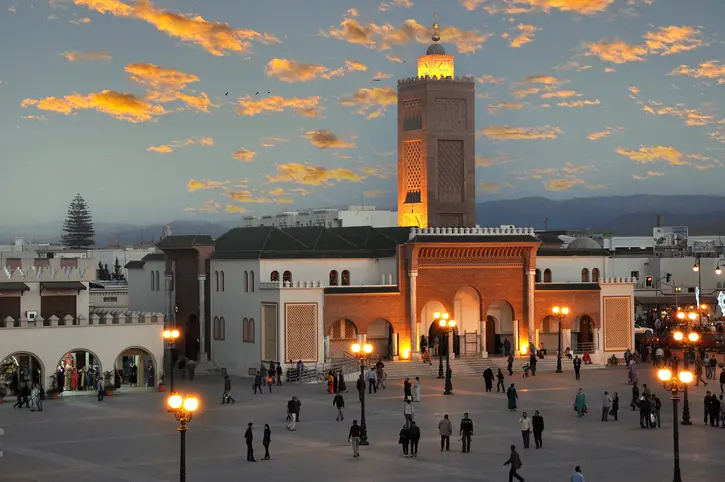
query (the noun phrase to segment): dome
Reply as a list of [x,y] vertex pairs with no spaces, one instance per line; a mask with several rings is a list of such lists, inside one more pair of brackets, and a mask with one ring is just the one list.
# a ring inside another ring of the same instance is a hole
[[601,250],[603,246],[600,246],[598,242],[588,237],[581,237],[576,239],[569,243],[567,250]]
[[429,55],[444,55],[446,54],[445,50],[442,45],[435,43],[431,45],[427,48],[426,54]]

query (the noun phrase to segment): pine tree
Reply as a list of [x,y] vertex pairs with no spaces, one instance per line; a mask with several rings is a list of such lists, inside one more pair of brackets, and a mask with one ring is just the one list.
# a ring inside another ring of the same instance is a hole
[[112,279],[118,281],[124,281],[126,280],[125,275],[124,275],[122,266],[121,266],[118,258],[116,258],[114,263],[113,272],[111,276]]
[[108,264],[104,264],[103,273],[103,280],[108,281],[112,280],[111,279],[111,274],[109,270]]
[[81,195],[77,194],[70,204],[67,213],[62,229],[63,233],[62,238],[62,243],[67,247],[71,249],[83,249],[93,247],[95,232],[91,215],[87,204]]
[[99,261],[98,264],[98,266],[96,270],[96,280],[103,280],[103,273],[104,275],[103,265],[101,261]]

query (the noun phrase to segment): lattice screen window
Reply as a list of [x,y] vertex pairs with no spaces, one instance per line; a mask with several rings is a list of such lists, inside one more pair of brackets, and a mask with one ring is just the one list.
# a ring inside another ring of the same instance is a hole
[[341,320],[336,321],[333,325],[330,335],[332,340],[345,340],[356,339],[357,331],[354,323],[349,320]]
[[285,360],[292,360],[313,361],[317,360],[317,304],[285,304],[285,325],[286,349]]
[[422,141],[411,141],[404,143],[403,148],[405,167],[406,191],[419,191],[422,189],[423,175],[423,170]]
[[604,297],[604,347],[605,351],[625,350],[629,348],[632,325],[630,303],[630,297]]
[[464,164],[463,141],[457,140],[438,140],[438,197],[440,202],[452,202],[450,203],[462,202],[463,198],[464,184]]

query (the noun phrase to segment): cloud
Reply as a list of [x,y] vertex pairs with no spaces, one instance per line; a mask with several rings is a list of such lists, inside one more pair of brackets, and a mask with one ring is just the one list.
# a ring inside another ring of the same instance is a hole
[[694,109],[687,109],[681,104],[674,106],[661,106],[661,103],[655,102],[650,102],[643,105],[642,110],[652,115],[667,115],[677,117],[683,120],[686,125],[691,126],[705,126],[711,124],[723,124],[725,121],[719,120],[713,115],[707,114]]
[[674,166],[689,166],[693,164],[688,159],[694,156],[686,154],[670,146],[643,146],[638,150],[629,150],[619,147],[615,150],[616,153],[626,157],[637,163],[644,164],[650,164],[662,161]]
[[292,109],[298,114],[305,117],[321,117],[323,108],[319,104],[320,96],[284,98],[280,96],[271,96],[264,98],[257,98],[248,95],[237,100],[238,106],[236,110],[239,115],[248,116],[254,116],[266,112],[283,112],[287,109]]
[[379,5],[378,10],[383,12],[389,10],[389,8],[394,6],[398,7],[411,8],[415,4],[410,0],[393,0],[387,3],[384,2]]
[[529,25],[521,23],[516,27],[521,33],[517,36],[511,40],[510,46],[513,48],[518,48],[533,41],[534,37],[536,31],[541,30],[533,25]]
[[470,11],[472,11],[478,8],[484,3],[488,0],[459,0],[459,4],[460,4],[466,9]]
[[165,154],[173,152],[176,148],[197,145],[209,147],[214,145],[214,139],[210,137],[203,137],[199,138],[191,138],[178,141],[174,141],[169,144],[150,146],[146,151],[161,153]]
[[404,63],[404,61],[400,56],[391,54],[389,54],[385,56],[386,59],[392,62],[399,63]]
[[338,181],[361,182],[366,177],[349,169],[339,168],[328,168],[305,165],[298,163],[288,163],[286,164],[279,164],[275,166],[276,173],[267,177],[270,182],[286,182],[314,186],[331,185],[333,181]]
[[49,97],[41,99],[24,99],[20,105],[25,108],[33,106],[41,110],[55,112],[69,115],[78,110],[89,109],[104,113],[117,119],[135,123],[146,122],[166,113],[163,106],[152,104],[131,94],[108,90],[85,95],[77,94],[72,94],[61,97]]
[[221,204],[218,203],[211,198],[203,203],[201,207],[197,208],[189,207],[185,208],[184,211],[191,212],[195,212],[212,213],[219,212],[222,208]]
[[84,52],[76,51],[66,51],[60,54],[62,56],[71,62],[84,61],[109,61],[112,59],[111,55],[105,52],[97,51]]
[[669,55],[692,50],[704,44],[700,37],[701,31],[697,27],[683,26],[664,26],[652,32],[648,32],[643,35],[644,44],[632,44],[619,40],[608,41],[604,40],[586,45],[588,52],[584,54],[596,56],[602,60],[617,64],[639,61],[644,61],[648,55]]
[[600,99],[596,99],[594,100],[581,100],[561,102],[557,103],[558,106],[565,107],[579,107],[595,105],[600,105]]
[[355,143],[340,139],[337,135],[330,131],[324,130],[320,130],[318,131],[310,131],[305,134],[306,139],[313,145],[322,149],[334,148],[343,149],[351,148],[355,147]]
[[239,148],[231,155],[235,159],[244,162],[251,162],[255,160],[257,153],[248,149],[244,148]]
[[222,188],[229,183],[224,181],[200,180],[190,179],[187,184],[187,190],[192,193],[203,189],[218,189]]
[[237,202],[244,203],[272,204],[275,201],[269,197],[256,197],[252,192],[248,190],[243,191],[227,191],[224,195],[232,199]]
[[126,65],[125,70],[128,74],[131,81],[156,89],[163,90],[167,89],[178,90],[182,90],[192,83],[198,82],[200,80],[195,74],[189,74],[173,69],[160,67],[156,65],[148,63],[138,63]]
[[393,172],[391,172],[391,168],[394,167],[392,164],[380,164],[382,165],[368,166],[362,167],[360,170],[364,175],[369,176],[376,177],[380,179],[388,179],[394,176]]
[[541,95],[541,98],[545,99],[554,98],[564,98],[579,97],[583,95],[573,90],[561,90],[559,91],[546,92]]
[[345,66],[333,70],[319,64],[306,64],[291,60],[274,58],[268,62],[265,72],[267,76],[274,77],[283,82],[293,83],[294,82],[306,82],[318,79],[330,79],[337,76],[343,76],[346,72],[357,71],[367,71],[367,66],[358,61],[345,60]]
[[575,186],[585,184],[584,180],[574,176],[567,176],[565,177],[560,177],[547,180],[542,182],[542,183],[547,190],[556,192],[565,191],[570,189]]
[[266,148],[275,147],[279,143],[284,143],[289,142],[289,139],[284,138],[280,137],[273,136],[269,137],[263,137],[260,141],[260,146]]
[[366,118],[370,119],[378,117],[383,114],[385,107],[397,104],[397,92],[391,88],[376,88],[360,88],[352,94],[341,99],[340,104],[344,106],[356,106],[360,108],[355,112],[362,115],[366,115]]
[[725,143],[725,131],[722,130],[709,133],[708,136],[709,137],[719,142],[724,143]]
[[551,126],[535,127],[531,128],[525,127],[501,126],[488,126],[478,133],[495,140],[529,140],[556,139],[562,131],[559,127]]
[[689,67],[685,65],[681,65],[670,73],[670,75],[685,75],[693,78],[700,79],[717,80],[719,84],[725,83],[725,65],[720,64],[718,60],[712,60],[700,63],[698,67]]
[[226,212],[230,214],[247,214],[248,210],[245,208],[241,206],[233,205],[227,205],[225,209]]
[[364,190],[363,192],[363,196],[369,198],[375,198],[388,196],[391,192],[387,190]]
[[514,85],[536,84],[540,84],[550,86],[554,86],[559,85],[563,83],[567,83],[569,81],[563,81],[553,76],[549,75],[533,75],[527,77],[524,79],[515,83]]
[[368,66],[359,61],[355,60],[345,60],[345,66],[348,71],[366,71],[368,70]]
[[592,165],[574,165],[566,161],[565,166],[561,168],[561,171],[570,174],[576,174],[582,172],[590,171],[592,170],[596,170],[596,167]]
[[[379,25],[374,23],[369,23],[365,25],[361,25],[356,18],[348,17],[341,22],[339,28],[332,27],[326,32],[320,32],[325,36],[334,38],[354,44],[362,45],[368,48],[384,51],[396,46],[406,45],[413,42],[424,44],[430,44],[433,32],[432,27],[427,27],[419,24],[413,19],[406,20],[399,28],[388,23]],[[460,53],[473,53],[481,49],[491,34],[483,34],[476,30],[465,31],[451,26],[444,26],[439,33],[446,43],[454,44]]]
[[553,9],[557,9],[564,12],[573,12],[585,15],[594,15],[606,11],[609,6],[614,3],[614,0],[514,0],[509,3],[518,4],[523,4],[540,9],[548,13]]
[[604,72],[607,73],[611,73],[616,72],[616,69],[608,67],[604,69]]
[[526,97],[530,95],[534,95],[540,93],[542,89],[535,87],[531,87],[529,88],[514,90],[511,93],[513,97],[518,99]]
[[620,129],[608,127],[602,131],[598,131],[592,132],[587,136],[588,139],[593,141],[612,136],[614,132]]
[[391,74],[382,72],[378,72],[372,77],[375,79],[386,79],[391,78],[394,76]]
[[632,175],[632,179],[637,180],[643,180],[648,179],[654,177],[660,177],[664,176],[664,173],[652,171],[647,171],[647,173],[643,175],[638,175],[636,174]]
[[489,193],[495,193],[499,192],[503,188],[508,188],[514,186],[509,182],[498,183],[494,182],[484,181],[479,184],[480,189],[484,192]]
[[75,25],[87,24],[91,22],[91,18],[87,17],[82,17],[70,21],[70,23],[77,24]]
[[166,154],[169,153],[173,152],[174,148],[169,145],[159,145],[157,146],[151,146],[147,148],[147,151]]
[[483,74],[475,79],[478,83],[485,84],[499,84],[506,80],[504,79],[506,78],[497,78],[493,76],[487,74]]
[[352,17],[357,17],[359,16],[359,12],[358,9],[354,8],[350,8],[347,12],[347,16],[348,15]]
[[75,5],[83,5],[102,14],[109,14],[120,17],[134,18],[145,21],[170,36],[179,39],[183,42],[196,44],[214,56],[225,56],[231,53],[245,53],[250,51],[252,42],[267,44],[280,43],[279,39],[267,33],[261,33],[248,29],[236,29],[225,23],[209,21],[197,15],[178,14],[157,8],[148,0],[140,0],[132,5],[116,0],[74,0]]
[[488,109],[490,113],[494,114],[498,113],[500,109],[511,110],[519,110],[524,108],[524,107],[529,104],[520,102],[501,102],[494,104],[489,104]]
[[476,167],[491,167],[496,165],[505,164],[511,161],[508,155],[500,154],[493,156],[476,156],[475,161]]
[[589,69],[593,67],[589,65],[583,65],[579,62],[575,60],[571,60],[561,64],[553,67],[554,70],[565,71],[570,70],[574,70],[580,72]]

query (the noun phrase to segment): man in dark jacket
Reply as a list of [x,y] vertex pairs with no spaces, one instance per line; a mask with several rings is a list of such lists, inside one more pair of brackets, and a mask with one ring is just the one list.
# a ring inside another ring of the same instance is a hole
[[650,412],[651,414],[651,403],[648,397],[642,395],[638,401],[638,405],[640,413],[640,424],[641,428],[651,428]]
[[542,434],[544,430],[544,421],[538,410],[536,410],[532,419],[532,426],[535,443],[537,449],[542,448],[543,444],[542,439]]
[[254,380],[254,394],[257,394],[257,390],[259,389],[259,395],[263,394],[262,383],[263,383],[263,379],[262,375],[260,371],[257,371]]
[[248,422],[248,427],[245,433],[245,437],[247,448],[247,462],[257,462],[254,458],[253,449],[253,434],[252,430],[253,424]]
[[278,386],[282,386],[282,379],[283,371],[280,363],[277,363],[276,368],[277,387]]
[[719,378],[719,380],[721,392],[722,393],[724,392],[725,384],[725,369],[724,367],[721,371]]
[[573,365],[575,373],[575,379],[578,380],[580,379],[580,371],[582,360],[577,356],[576,355],[573,361]]
[[333,401],[333,406],[337,408],[337,416],[336,421],[339,421],[344,420],[343,410],[345,406],[344,400],[341,394],[337,393],[334,398]]
[[227,403],[235,403],[235,399],[231,397],[231,381],[228,375],[224,375],[224,391],[222,400],[222,404]]
[[509,482],[512,482],[515,477],[519,482],[524,482],[524,479],[518,475],[517,471],[521,468],[522,464],[521,460],[518,454],[515,449],[515,445],[511,445],[511,453],[509,459],[503,464],[504,466],[508,465],[510,466],[509,475]]
[[413,420],[410,426],[410,431],[411,457],[417,457],[418,446],[421,435],[420,429]]
[[349,433],[348,440],[352,444],[353,454],[354,457],[359,457],[358,449],[361,435],[361,428],[358,424],[357,420],[353,420]]
[[464,416],[460,424],[460,430],[459,434],[462,440],[462,452],[465,453],[470,452],[470,447],[473,430],[473,422],[469,417],[469,413],[464,413]]
[[[711,416],[712,413],[710,408],[711,404],[711,400],[710,397],[711,393],[708,389],[705,396],[704,397],[704,424],[708,424],[708,417],[712,417]],[[711,423],[712,425],[712,421],[711,419]]]

